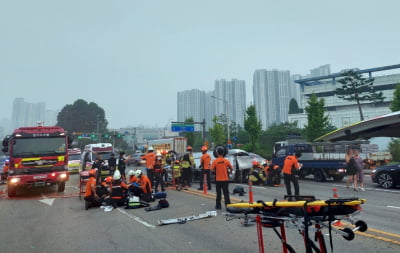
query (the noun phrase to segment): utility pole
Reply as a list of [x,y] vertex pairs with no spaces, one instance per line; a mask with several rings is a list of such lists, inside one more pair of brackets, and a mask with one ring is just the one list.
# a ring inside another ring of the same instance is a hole
[[219,98],[215,96],[210,96],[213,98],[217,100],[224,101],[222,102],[226,103],[226,110],[227,126],[227,142],[230,143],[230,125],[229,108],[229,102],[227,100],[220,98]]

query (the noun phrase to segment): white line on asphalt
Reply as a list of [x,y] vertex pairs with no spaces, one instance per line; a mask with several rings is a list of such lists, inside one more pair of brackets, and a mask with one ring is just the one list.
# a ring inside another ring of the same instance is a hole
[[[398,193],[399,191],[394,190],[390,190],[382,188],[365,188],[366,191],[374,191],[383,192]],[[346,186],[344,185],[338,185],[334,184],[333,186],[337,187],[346,188]],[[351,186],[349,189],[350,190],[352,191],[353,190]]]
[[146,226],[147,227],[151,228],[155,228],[155,226],[150,224],[138,217],[130,214],[126,212],[126,211],[119,208],[116,209],[121,212],[121,213],[138,222]]
[[386,207],[391,208],[400,209],[400,207],[396,206],[388,206]]

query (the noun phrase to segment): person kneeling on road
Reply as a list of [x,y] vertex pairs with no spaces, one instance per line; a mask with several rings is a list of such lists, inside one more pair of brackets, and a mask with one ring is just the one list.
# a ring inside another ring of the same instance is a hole
[[138,196],[141,200],[148,202],[151,201],[151,197],[152,193],[151,192],[152,188],[151,183],[148,177],[144,175],[143,174],[141,170],[136,170],[135,173],[136,178],[138,179],[137,182],[132,183],[130,187],[133,187],[132,191],[133,191],[134,196]]
[[113,207],[116,208],[117,206],[121,206],[125,204],[126,202],[127,196],[126,192],[128,188],[128,185],[123,182],[121,178],[121,175],[118,169],[116,169],[114,175],[113,174],[113,179],[111,183],[111,194],[110,192],[111,199],[110,206],[104,211],[111,211]]
[[85,204],[85,210],[87,210],[91,207],[99,207],[101,203],[101,201],[96,191],[96,180],[97,170],[95,169],[90,169],[89,172],[89,178],[86,184],[85,192],[84,196]]

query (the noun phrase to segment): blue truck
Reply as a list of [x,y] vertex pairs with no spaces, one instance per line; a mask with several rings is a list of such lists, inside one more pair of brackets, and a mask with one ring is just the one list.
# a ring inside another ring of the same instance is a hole
[[313,175],[314,181],[323,182],[331,178],[337,182],[341,182],[346,174],[345,163],[345,156],[344,152],[327,152],[332,150],[326,145],[319,146],[315,144],[301,143],[290,144],[286,142],[280,142],[275,144],[273,157],[271,163],[282,168],[286,156],[299,152],[303,155],[298,159],[302,166],[298,174],[300,178],[304,178],[309,175]]

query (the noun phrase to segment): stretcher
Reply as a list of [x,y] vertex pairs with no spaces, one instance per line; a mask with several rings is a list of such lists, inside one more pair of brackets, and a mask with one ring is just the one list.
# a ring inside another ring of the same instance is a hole
[[[237,203],[227,205],[227,213],[225,213],[227,221],[234,219],[244,219],[243,225],[257,224],[257,228],[260,252],[264,252],[262,237],[262,227],[272,228],[279,238],[282,243],[283,252],[295,252],[291,246],[287,243],[286,238],[285,226],[296,228],[304,239],[306,253],[315,252],[327,253],[325,240],[321,231],[325,228],[329,229],[330,243],[332,250],[332,232],[339,234],[346,240],[353,240],[355,236],[355,231],[365,232],[368,228],[366,223],[360,220],[355,222],[352,217],[360,213],[362,204],[366,203],[366,199],[350,198],[336,198],[325,200],[316,200],[314,196],[285,196],[285,199],[295,199],[295,201],[279,201],[275,200],[270,202],[259,201],[251,203]],[[346,220],[355,225],[355,229],[346,227],[342,229],[335,227],[334,223],[341,220]],[[315,231],[315,242],[317,240],[319,247],[309,238],[309,230]],[[280,227],[280,233],[278,232],[277,227]]]

